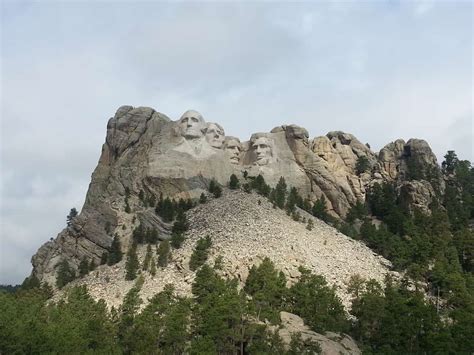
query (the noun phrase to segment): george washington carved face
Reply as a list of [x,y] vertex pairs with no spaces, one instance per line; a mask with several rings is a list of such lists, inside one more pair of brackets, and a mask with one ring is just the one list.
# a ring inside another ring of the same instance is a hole
[[199,112],[192,110],[188,110],[183,114],[178,123],[179,127],[180,127],[181,135],[187,139],[194,139],[199,138],[203,136],[203,132],[205,129],[205,124],[204,120],[202,116]]
[[258,165],[265,165],[269,163],[272,158],[273,154],[273,145],[270,139],[266,137],[259,137],[251,141],[251,147],[255,153],[256,159],[255,163]]
[[205,132],[205,136],[207,141],[212,147],[220,149],[222,146],[224,141],[225,135],[223,128],[218,124],[216,123],[208,123]]

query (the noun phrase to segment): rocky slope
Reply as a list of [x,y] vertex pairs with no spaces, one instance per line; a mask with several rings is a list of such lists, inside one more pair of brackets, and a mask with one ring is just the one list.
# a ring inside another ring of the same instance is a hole
[[[347,308],[350,304],[350,296],[347,291],[347,283],[350,277],[357,274],[366,279],[375,279],[382,282],[387,273],[394,274],[389,271],[390,263],[374,253],[362,243],[349,238],[326,224],[307,214],[305,218],[314,218],[314,229],[308,231],[304,223],[295,221],[282,210],[273,208],[268,200],[256,194],[226,190],[222,197],[207,202],[192,209],[187,212],[190,228],[186,234],[186,240],[181,248],[172,251],[172,260],[166,268],[159,268],[154,278],[147,272],[143,273],[145,280],[141,295],[145,301],[169,283],[173,284],[179,294],[189,296],[195,273],[189,269],[189,261],[197,239],[210,235],[213,244],[210,251],[209,264],[213,264],[216,257],[221,256],[223,263],[223,276],[240,279],[241,285],[245,282],[250,267],[268,257],[275,263],[276,267],[285,273],[289,282],[296,281],[299,275],[298,267],[303,266],[315,273],[325,276],[329,284],[334,285],[337,293]],[[71,285],[86,284],[91,294],[97,299],[102,298],[111,306],[119,306],[124,296],[133,285],[133,281],[125,281],[125,260],[111,267],[104,265],[84,278],[73,282]],[[140,261],[144,260],[145,246],[139,248]]]
[[[82,212],[54,240],[44,244],[32,258],[33,274],[41,280],[55,285],[57,263],[64,258],[76,269],[83,258],[99,263],[101,255],[109,249],[115,232],[122,236],[122,244],[126,245],[133,226],[140,222],[159,231],[162,238],[168,238],[170,225],[165,223],[150,209],[145,209],[138,197],[141,190],[147,197],[196,198],[206,189],[212,178],[225,185],[233,172],[241,179],[245,171],[249,176],[262,175],[273,187],[282,175],[289,185],[297,187],[301,195],[314,201],[324,195],[329,211],[337,218],[344,218],[350,207],[358,201],[363,202],[368,188],[377,182],[394,182],[408,207],[425,208],[431,201],[434,189],[443,189],[442,181],[426,177],[436,176],[437,162],[427,143],[421,140],[397,141],[389,144],[376,154],[350,134],[342,132],[331,132],[324,136],[311,139],[304,128],[293,125],[278,126],[268,133],[255,133],[245,143],[226,134],[220,125],[206,122],[198,112],[188,111],[176,122],[151,108],[122,106],[108,122],[106,139],[98,165],[94,171]],[[268,249],[273,249],[274,235],[282,237],[280,255],[275,255],[275,261],[294,273],[298,263],[302,263],[324,274],[331,263],[339,257],[341,271],[339,283],[343,283],[349,272],[343,265],[350,258],[365,258],[366,254],[356,255],[333,254],[338,246],[331,243],[351,243],[332,231],[326,241],[309,237],[301,225],[295,227],[302,239],[281,234],[268,221],[252,228],[252,217],[247,218],[246,206],[240,206],[229,219],[244,220],[249,223],[247,233],[232,236],[225,226],[215,226],[215,239],[224,245],[242,237],[242,249],[231,257],[242,259],[242,270],[258,256],[253,250],[263,253]],[[209,232],[197,220],[193,225],[193,232],[196,236]],[[318,261],[305,253],[312,247],[311,254],[320,249],[325,257]],[[367,170],[357,171],[357,161],[366,159]],[[222,212],[222,206],[216,206],[209,217]],[[280,231],[290,231],[286,224],[293,222],[287,218]],[[414,168],[422,175],[412,179]],[[308,247],[300,244],[308,237]],[[373,259],[366,250],[370,266]],[[317,223],[318,229],[330,228]],[[201,210],[192,211],[190,218]]]

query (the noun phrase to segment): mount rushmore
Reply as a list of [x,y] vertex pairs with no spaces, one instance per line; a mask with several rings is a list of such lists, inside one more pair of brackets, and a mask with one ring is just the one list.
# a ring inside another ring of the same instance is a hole
[[[336,131],[310,139],[307,129],[294,125],[284,125],[273,128],[269,133],[253,133],[247,142],[226,134],[224,128],[218,123],[207,122],[199,112],[189,109],[178,120],[173,120],[149,107],[122,106],[108,122],[106,138],[98,164],[94,172],[81,213],[55,238],[44,244],[32,258],[33,274],[41,280],[54,284],[55,268],[62,257],[77,265],[83,257],[99,262],[102,254],[110,247],[113,236],[129,217],[124,211],[124,205],[128,205],[132,215],[143,225],[159,229],[161,238],[168,238],[170,226],[165,223],[150,209],[140,209],[139,192],[143,191],[146,196],[163,196],[172,198],[197,199],[207,188],[212,178],[222,185],[227,185],[230,175],[234,173],[237,177],[262,175],[270,186],[275,186],[280,177],[284,177],[288,186],[297,188],[300,195],[308,198],[313,202],[324,196],[328,210],[335,218],[344,218],[351,206],[364,201],[367,189],[374,183],[387,181],[395,183],[409,208],[415,207],[426,209],[434,195],[434,188],[431,182],[423,180],[412,181],[406,178],[410,164],[414,163],[426,171],[439,168],[435,156],[426,142],[418,139],[398,140],[387,145],[377,154],[351,134]],[[357,161],[365,159],[367,167],[362,171],[357,170]],[[439,181],[437,188],[443,188],[443,182]]]

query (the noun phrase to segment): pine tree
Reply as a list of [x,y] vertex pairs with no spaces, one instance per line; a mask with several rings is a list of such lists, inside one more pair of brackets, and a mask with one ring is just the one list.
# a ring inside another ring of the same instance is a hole
[[181,248],[182,243],[183,243],[185,238],[183,233],[173,233],[171,237],[171,243],[170,243],[173,248],[177,249]]
[[199,201],[199,203],[203,204],[207,202],[207,196],[203,193],[201,193]]
[[208,236],[204,237],[206,238],[201,238],[197,241],[196,246],[191,256],[189,264],[191,270],[195,270],[204,264],[207,260],[209,252],[209,248],[211,247],[212,243],[211,238]]
[[152,256],[150,263],[150,274],[153,276],[155,276],[157,271],[156,266],[155,258],[153,257]]
[[326,201],[324,196],[321,196],[314,204],[312,208],[312,215],[326,222],[330,221],[329,220],[329,216],[327,212]]
[[365,172],[370,168],[370,163],[367,157],[365,156],[359,156],[356,163],[356,167],[355,167],[357,175],[360,175]]
[[81,261],[78,268],[79,270],[79,276],[82,277],[88,274],[89,272],[89,263],[86,257],[84,257]]
[[148,244],[146,253],[144,261],[141,269],[145,271],[149,269],[152,256],[152,249],[150,244]]
[[91,259],[89,266],[89,271],[93,271],[95,270],[97,266],[94,259]]
[[144,202],[145,200],[145,195],[143,190],[141,189],[140,188],[139,194],[138,196],[141,201]]
[[133,242],[127,253],[127,258],[125,266],[126,271],[126,275],[125,279],[128,280],[134,280],[137,276],[137,272],[139,268],[139,262],[136,250],[137,249],[137,245]]
[[169,241],[165,240],[166,241],[161,241],[157,249],[158,258],[157,262],[158,266],[162,267],[166,267],[168,264],[170,253],[170,245]]
[[56,285],[60,289],[70,282],[74,280],[76,276],[76,274],[73,268],[71,267],[66,259],[64,259],[58,264],[57,271]]
[[183,234],[188,229],[188,225],[186,217],[185,212],[181,210],[179,210],[175,221],[172,228],[172,234]]
[[101,256],[100,265],[103,265],[107,263],[108,261],[108,252],[103,252]]
[[78,214],[78,210],[77,212],[76,208],[72,208],[67,216],[67,225],[68,227],[71,226],[73,220]]
[[239,180],[235,174],[232,174],[230,177],[229,184],[229,188],[234,190],[239,188],[240,186]]
[[314,223],[312,219],[310,218],[309,217],[308,222],[306,228],[306,229],[311,231],[313,229],[314,225]]
[[274,201],[277,207],[281,209],[283,209],[285,205],[285,202],[287,190],[287,186],[284,178],[280,177],[279,181],[276,186],[274,192]]
[[115,234],[114,239],[113,239],[108,257],[107,264],[110,266],[115,264],[121,261],[122,260],[123,254],[121,249],[121,245],[118,234]]

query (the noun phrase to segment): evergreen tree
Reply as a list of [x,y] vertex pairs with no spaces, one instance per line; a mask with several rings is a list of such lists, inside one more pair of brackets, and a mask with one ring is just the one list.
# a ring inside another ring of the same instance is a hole
[[147,232],[145,227],[140,223],[137,227],[133,230],[132,235],[133,242],[138,244],[142,244],[145,240]]
[[78,214],[78,210],[77,212],[76,208],[72,208],[67,216],[67,225],[68,227],[71,226],[73,220]]
[[121,249],[121,245],[118,234],[115,234],[114,238],[111,245],[110,251],[108,254],[107,264],[110,266],[115,264],[121,261],[123,256],[122,250]]
[[158,258],[157,262],[159,267],[166,267],[168,264],[170,253],[170,245],[169,241],[165,240],[160,242],[157,249]]
[[144,261],[143,260],[142,270],[146,271],[149,270],[150,266],[150,264],[152,257],[152,249],[150,244],[148,244]]
[[295,210],[296,206],[302,208],[303,208],[303,200],[295,187],[292,187],[288,196],[286,204],[286,210],[291,213],[295,212]]
[[71,267],[66,259],[64,259],[58,263],[57,268],[56,286],[60,289],[64,287],[67,284],[72,281],[76,278],[76,274],[73,268]]
[[83,257],[83,258],[80,263],[78,268],[79,270],[79,276],[82,277],[88,274],[89,272],[89,263],[86,257]]
[[175,214],[175,206],[169,197],[167,197],[167,198],[162,201],[164,202],[158,204],[156,210],[155,210],[157,214],[163,218],[163,221],[167,222],[171,222],[174,220]]
[[367,157],[365,156],[359,156],[356,163],[356,167],[355,167],[357,175],[360,175],[370,169],[370,163]]
[[181,248],[182,244],[184,241],[185,240],[184,235],[183,233],[173,233],[171,237],[171,243],[170,243],[173,248],[177,249]]
[[230,177],[229,184],[229,188],[233,190],[238,189],[240,186],[239,180],[235,174],[232,174]]
[[150,263],[151,267],[150,265],[150,274],[153,276],[155,276],[157,271],[156,266],[155,258],[153,257],[152,256]]
[[203,193],[201,193],[199,201],[199,203],[203,204],[207,202],[207,196]]
[[103,265],[107,263],[108,261],[108,254],[107,252],[103,252],[101,256],[100,265]]
[[188,227],[188,223],[186,217],[185,212],[181,210],[179,210],[175,221],[172,228],[172,234],[182,234],[187,231]]
[[89,265],[89,271],[93,271],[95,270],[97,266],[95,260],[93,259],[91,259]]
[[272,322],[278,322],[279,318],[279,312],[286,296],[286,279],[283,273],[276,270],[274,264],[269,258],[265,258],[257,268],[254,264],[250,270],[244,288],[245,292],[252,296],[252,300],[256,313],[262,317],[262,321],[265,318]]
[[276,186],[274,192],[274,202],[278,208],[283,209],[285,205],[286,194],[287,192],[287,186],[284,178],[280,177],[279,181]]
[[137,276],[137,272],[139,268],[139,262],[136,250],[138,246],[134,243],[132,243],[127,253],[127,257],[125,266],[126,272],[125,280],[134,280]]
[[138,196],[141,201],[144,202],[145,202],[145,195],[143,190],[141,189],[140,188],[139,194]]
[[212,244],[211,238],[208,236],[204,237],[206,238],[201,238],[197,241],[196,246],[191,256],[189,264],[191,270],[193,270],[193,271],[197,269],[201,266],[207,261],[209,250]]
[[336,296],[335,289],[328,287],[325,279],[321,276],[312,274],[308,269],[300,267],[301,276],[297,283],[292,286],[289,291],[290,307],[293,313],[299,314],[314,331],[319,332],[329,331],[343,332],[348,330],[348,323],[343,306],[339,298]]
[[258,194],[268,197],[270,194],[271,190],[270,185],[266,184],[265,180],[261,174],[259,174],[255,179],[254,177],[249,185],[250,189],[255,189]]
[[329,220],[329,216],[327,210],[326,201],[324,195],[322,195],[314,204],[312,208],[312,215],[326,222],[330,221]]
[[307,224],[306,229],[310,231],[313,229],[314,225],[314,223],[312,219],[310,218],[309,217]]
[[156,198],[154,194],[152,194],[154,193],[150,194],[147,200],[147,202],[148,206],[149,206],[153,208],[155,208],[156,202]]

